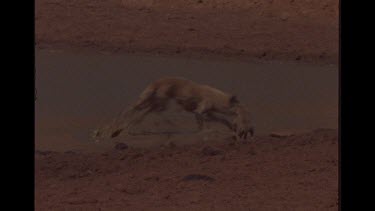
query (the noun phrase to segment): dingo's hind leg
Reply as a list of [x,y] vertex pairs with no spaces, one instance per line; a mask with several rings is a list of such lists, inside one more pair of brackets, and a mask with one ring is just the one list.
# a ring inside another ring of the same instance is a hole
[[[139,116],[139,112],[143,112],[148,110],[152,105],[151,102],[155,95],[155,91],[153,86],[148,86],[142,93],[136,103],[128,109],[120,113],[119,117],[115,119],[114,123],[111,125],[113,125],[111,131],[115,131],[110,133],[110,137],[112,138],[116,137],[121,134],[120,133],[124,131],[124,129],[128,129],[129,126],[135,117],[133,116]],[[117,129],[112,129],[115,128]]]
[[158,113],[163,111],[166,110],[168,101],[168,99],[154,98],[150,98],[148,101],[150,102],[146,102],[144,103],[148,105],[144,107],[135,107],[134,110],[136,112],[136,116],[132,118],[132,120],[128,122],[127,127],[125,128],[129,129],[132,126],[141,123],[147,115],[153,112],[157,112]]

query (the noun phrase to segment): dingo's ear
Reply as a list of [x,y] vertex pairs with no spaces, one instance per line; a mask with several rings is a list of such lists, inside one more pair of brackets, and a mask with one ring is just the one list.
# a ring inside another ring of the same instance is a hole
[[230,104],[233,105],[239,103],[239,102],[236,96],[234,95],[232,96],[231,96],[230,100]]

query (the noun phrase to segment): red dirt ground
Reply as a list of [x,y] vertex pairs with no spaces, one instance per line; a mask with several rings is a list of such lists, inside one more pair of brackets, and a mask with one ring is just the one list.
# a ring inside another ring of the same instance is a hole
[[338,42],[339,35],[338,0],[269,0],[265,1],[251,0],[157,0],[109,0],[105,1],[93,0],[36,0],[36,14],[35,18],[36,46],[40,48],[80,48],[94,49],[112,52],[126,52],[192,56],[218,56],[222,58],[239,58],[243,59],[258,58],[268,60],[294,60],[318,63],[338,63]]
[[215,143],[203,143],[186,146],[177,146],[172,144],[163,147],[116,149],[102,153],[89,153],[72,151],[64,152],[36,152],[36,179],[35,183],[36,193],[36,210],[194,210],[338,210],[338,141],[337,130],[320,129],[312,132],[282,138],[270,137],[257,137],[251,142],[244,143],[227,140],[221,140]]

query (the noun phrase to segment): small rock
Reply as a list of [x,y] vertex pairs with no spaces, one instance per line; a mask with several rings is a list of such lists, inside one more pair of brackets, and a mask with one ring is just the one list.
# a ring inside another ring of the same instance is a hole
[[158,158],[154,156],[150,156],[149,159],[150,160],[156,160]]
[[53,151],[45,151],[37,150],[36,149],[35,154],[42,155],[48,155],[53,153]]
[[208,147],[204,147],[202,150],[202,153],[207,156],[213,156],[221,154],[223,154],[223,151],[222,151],[218,149],[213,148],[209,146],[206,146]]
[[232,136],[230,136],[225,139],[228,141],[236,141],[237,139],[238,138],[234,135]]
[[291,132],[287,132],[288,131],[284,132],[274,132],[270,133],[270,136],[273,137],[280,138],[284,138],[289,137],[294,135],[295,134]]
[[229,142],[228,145],[231,146],[236,146],[236,142],[232,141],[233,142]]
[[74,154],[78,154],[75,152],[70,150],[68,151],[63,152],[66,154],[69,154],[73,155]]
[[167,146],[170,148],[176,148],[176,144],[173,142],[169,142]]
[[160,177],[158,176],[148,176],[144,178],[146,181],[159,181],[160,179]]
[[118,143],[115,145],[115,149],[118,150],[123,150],[128,149],[128,145],[124,143]]
[[226,155],[222,156],[220,160],[223,161],[227,160],[226,159],[226,156],[224,156]]
[[205,175],[195,174],[191,174],[186,176],[181,180],[186,181],[194,181],[199,180],[210,181],[212,181],[210,182],[215,181],[215,179],[211,177]]
[[132,159],[136,159],[144,156],[142,153],[138,153],[134,155],[133,154]]
[[128,158],[128,155],[124,155],[120,157],[120,160],[124,160]]
[[55,184],[51,184],[47,187],[54,189],[58,186]]
[[252,155],[256,155],[256,152],[253,150],[249,150],[248,154]]
[[133,195],[136,194],[140,194],[145,192],[145,188],[142,187],[137,185],[130,185],[132,186],[128,186],[122,190],[122,192]]
[[281,20],[285,21],[289,18],[289,14],[284,12],[285,13],[282,13],[280,17],[281,19]]
[[115,190],[123,192],[125,190],[125,186],[122,184],[118,184],[120,183],[116,184],[115,183],[114,188]]
[[121,129],[117,130],[111,134],[111,138],[114,138],[118,136],[123,130],[124,129]]
[[334,130],[336,129],[324,128],[318,128],[312,131],[315,133],[328,132],[336,131]]

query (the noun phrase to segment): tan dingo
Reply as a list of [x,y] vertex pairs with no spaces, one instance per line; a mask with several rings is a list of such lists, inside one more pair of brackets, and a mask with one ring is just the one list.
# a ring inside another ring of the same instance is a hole
[[[202,130],[204,121],[216,121],[223,124],[235,132],[238,137],[246,139],[249,132],[252,137],[254,130],[249,117],[249,113],[245,106],[241,105],[235,96],[206,85],[202,85],[186,79],[177,77],[167,77],[158,80],[147,86],[140,96],[137,102],[127,110],[116,120],[112,126],[108,126],[102,129],[94,132],[94,137],[96,138],[108,136],[112,138],[117,136],[131,125],[140,123],[146,115],[152,112],[161,112],[167,109],[169,100],[173,100],[185,110],[189,112],[194,113],[196,118],[199,129]],[[234,117],[234,120],[231,122],[224,118],[218,116],[215,114],[222,114]],[[124,125],[122,121],[130,116],[133,117]]]

